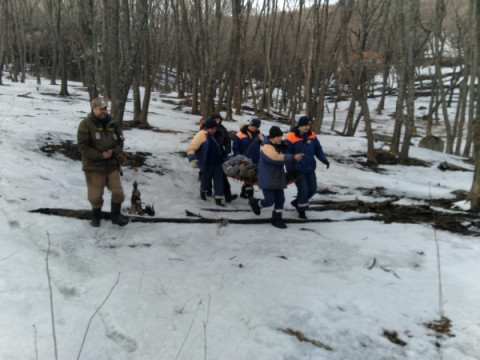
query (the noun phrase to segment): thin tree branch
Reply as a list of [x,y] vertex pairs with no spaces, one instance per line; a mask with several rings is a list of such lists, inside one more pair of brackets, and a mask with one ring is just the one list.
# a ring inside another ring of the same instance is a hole
[[78,353],[77,360],[79,360],[82,352],[89,329],[92,321],[95,316],[100,310],[107,301],[115,288],[119,282],[120,277],[120,273],[118,273],[117,278],[115,282],[111,288],[109,292],[103,301],[100,305],[94,312],[91,316],[87,325],[82,341],[81,346]]
[[199,310],[200,304],[201,306],[202,301],[200,300],[197,306],[197,308],[195,314],[189,327],[186,335],[178,352],[175,358],[175,360],[177,360],[188,338],[192,328],[197,315]]
[[50,273],[49,270],[49,255],[51,243],[50,240],[50,236],[48,232],[46,232],[48,241],[48,245],[47,250],[45,261],[46,261],[46,268],[48,283],[49,292],[50,310],[51,318],[52,330],[54,346],[54,350],[55,360],[58,360],[57,344],[56,337],[55,323],[54,312],[54,308],[52,290]]

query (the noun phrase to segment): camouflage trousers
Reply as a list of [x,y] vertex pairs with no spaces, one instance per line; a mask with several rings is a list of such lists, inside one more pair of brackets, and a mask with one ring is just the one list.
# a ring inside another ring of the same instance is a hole
[[120,204],[123,203],[125,197],[122,185],[120,179],[120,175],[118,170],[114,170],[108,174],[93,172],[89,172],[85,171],[85,177],[87,185],[88,199],[93,209],[101,208],[103,204],[103,195],[105,186],[112,194],[112,202]]

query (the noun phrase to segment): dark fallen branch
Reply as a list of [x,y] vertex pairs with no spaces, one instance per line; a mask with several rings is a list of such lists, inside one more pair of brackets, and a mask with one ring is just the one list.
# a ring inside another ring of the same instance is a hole
[[[302,220],[303,219],[284,217],[285,222],[289,224],[361,221],[381,221],[385,223],[399,223],[426,224],[438,229],[466,235],[480,235],[480,219],[478,214],[450,210],[442,211],[428,205],[406,205],[394,204],[399,198],[395,197],[386,201],[369,203],[358,200],[340,202],[328,201],[311,201],[310,211],[325,211],[334,210],[348,212],[354,212],[368,215],[339,220],[326,218]],[[213,208],[211,209],[202,209],[202,211],[225,213],[225,216],[217,218],[194,213],[186,210],[187,218],[175,218],[128,216],[131,222],[156,223],[194,223],[240,224],[269,224],[271,219],[263,217],[250,217],[246,219],[231,219],[227,217],[229,213],[244,212],[250,213],[250,210],[238,209]],[[89,220],[91,215],[90,210],[55,209],[49,208],[39,208],[30,212]],[[110,219],[110,213],[104,211],[101,216],[105,219]],[[437,206],[441,203],[437,201],[431,204]]]
[[371,265],[366,269],[370,270],[375,266],[376,262],[376,258],[374,258]]
[[455,165],[444,161],[438,165],[438,169],[442,170],[443,171],[458,171],[471,172],[472,170]]
[[401,278],[396,274],[396,272],[394,270],[390,269],[385,266],[382,266],[380,267],[383,271],[391,273],[396,277],[399,279]]
[[330,351],[334,349],[329,346],[317,340],[307,338],[302,332],[288,328],[285,329],[277,329],[280,331],[291,336],[292,336],[296,337],[299,341],[303,342],[307,342],[316,346],[324,349]]
[[199,210],[213,212],[227,213],[244,212],[248,213],[252,213],[252,210],[250,209],[238,209],[222,208],[218,207],[220,208],[202,208]]
[[[186,210],[186,214],[189,218],[172,218],[150,217],[146,217],[126,215],[132,223],[138,222],[145,223],[187,223],[196,224],[200,223],[205,224],[223,224],[227,223],[236,224],[265,224],[270,223],[271,219],[267,218],[230,219],[222,218],[211,218],[202,216]],[[91,210],[85,210],[61,209],[47,208],[41,208],[39,209],[31,210],[30,213],[36,213],[74,218],[85,220],[89,220],[91,217]],[[332,222],[335,220],[327,219],[311,219],[307,220],[295,219],[285,219],[285,223],[297,223]],[[111,220],[110,213],[102,212],[102,219]],[[365,220],[365,218],[361,218],[361,220]]]
[[[462,212],[463,211],[438,211],[428,205],[407,205],[393,204],[398,200],[397,196],[385,201],[369,203],[358,200],[340,202],[328,201],[311,201],[310,211],[324,211],[335,210],[347,212],[352,211],[363,213],[373,213],[378,215],[375,219],[383,221],[386,223],[423,223],[431,225],[437,229],[468,235],[479,235],[480,221],[478,214]],[[438,205],[438,201],[432,203]]]

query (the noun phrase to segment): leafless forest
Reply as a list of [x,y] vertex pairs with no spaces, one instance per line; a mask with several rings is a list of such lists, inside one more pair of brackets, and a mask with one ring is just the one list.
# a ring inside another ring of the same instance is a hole
[[[442,124],[447,152],[467,157],[475,161],[475,172],[470,195],[473,210],[480,211],[480,125],[476,77],[479,72],[478,49],[480,10],[480,0],[283,0],[1,0],[0,5],[0,65],[4,75],[16,82],[24,82],[28,72],[40,82],[42,77],[59,86],[59,95],[68,96],[68,80],[82,81],[91,99],[99,94],[110,98],[114,117],[122,122],[128,91],[134,90],[134,121],[148,127],[148,111],[152,90],[178,93],[186,110],[206,117],[213,110],[226,111],[226,121],[241,113],[246,102],[260,118],[280,118],[293,123],[296,114],[305,113],[313,118],[315,131],[320,132],[327,101],[334,112],[338,101],[348,101],[350,105],[342,136],[353,136],[361,122],[368,136],[368,161],[375,163],[374,138],[371,123],[374,116],[383,112],[385,96],[396,96],[395,126],[389,150],[402,161],[407,161],[412,137],[415,131],[415,100],[418,95],[429,96],[430,104],[423,119],[427,124],[427,135],[432,133],[432,125]],[[366,100],[370,97],[379,98],[378,106],[372,110]],[[419,74],[427,66],[432,70],[427,76]]]

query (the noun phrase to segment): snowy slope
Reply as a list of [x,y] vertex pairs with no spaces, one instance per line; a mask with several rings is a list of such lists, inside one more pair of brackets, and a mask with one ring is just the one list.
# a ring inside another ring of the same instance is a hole
[[[39,150],[47,142],[75,141],[78,123],[89,112],[88,97],[78,83],[70,83],[71,98],[57,97],[58,87],[28,81],[25,85],[6,82],[0,89],[0,152],[3,160],[0,170],[0,309],[0,359],[55,359],[46,264],[47,247],[51,283],[58,359],[77,359],[88,322],[93,315],[80,356],[84,359],[283,360],[334,359],[480,359],[479,280],[480,239],[435,230],[427,224],[387,224],[367,220],[345,221],[368,215],[335,211],[307,213],[310,218],[334,220],[322,223],[291,224],[283,231],[269,225],[132,223],[122,229],[106,221],[96,230],[87,221],[28,212],[40,208],[89,209],[81,164],[58,154],[50,156]],[[155,204],[156,216],[185,218],[185,209],[213,218],[226,215],[202,209],[215,207],[211,199],[207,206],[199,200],[197,174],[181,155],[196,130],[199,118],[176,110],[161,99],[175,94],[155,94],[149,119],[152,126],[177,132],[155,132],[135,129],[126,131],[126,152],[151,152],[147,165],[161,169],[164,175],[125,168],[122,180],[128,201],[133,182],[137,180],[144,202]],[[315,199],[382,201],[365,194],[361,188],[383,187],[386,194],[400,196],[403,203],[419,202],[423,199],[452,197],[452,189],[470,190],[473,172],[442,172],[436,167],[444,160],[470,169],[463,159],[414,147],[409,155],[432,162],[430,167],[384,166],[385,174],[366,171],[349,157],[366,151],[366,140],[360,135],[354,138],[339,137],[327,132],[318,136],[331,163],[329,171],[319,162],[317,172],[320,188],[327,188],[335,194],[315,195]],[[438,338],[424,324],[439,320],[442,314],[451,319],[453,337]],[[253,218],[246,201],[240,198],[226,207],[246,211],[227,213],[230,218]],[[285,218],[297,218],[289,203],[295,194],[295,186],[287,188]],[[324,343],[331,351],[281,331],[288,329],[300,332],[310,340]],[[394,344],[384,336],[384,331],[395,332],[406,346]],[[246,114],[225,126],[234,131],[250,116]],[[439,247],[442,288],[440,305],[437,242]],[[347,104],[341,102],[336,121],[343,119]],[[377,123],[385,128],[390,125],[386,116]],[[104,212],[109,210],[110,195],[106,194]],[[232,182],[233,192],[239,193],[240,183]],[[271,210],[263,209],[261,218],[268,218]],[[271,122],[264,123],[261,130],[268,132]],[[126,119],[132,114],[128,103]],[[330,128],[328,117],[323,127]]]

